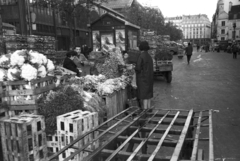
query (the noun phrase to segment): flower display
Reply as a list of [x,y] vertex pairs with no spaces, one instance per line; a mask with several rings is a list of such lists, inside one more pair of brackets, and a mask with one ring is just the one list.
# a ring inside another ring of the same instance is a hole
[[37,70],[37,76],[42,78],[45,77],[46,77],[47,73],[47,71],[45,67],[46,66],[41,65],[43,66],[40,66]]
[[21,72],[19,68],[15,67],[11,68],[9,68],[7,72],[7,79],[11,81],[14,81],[19,79],[21,74]]

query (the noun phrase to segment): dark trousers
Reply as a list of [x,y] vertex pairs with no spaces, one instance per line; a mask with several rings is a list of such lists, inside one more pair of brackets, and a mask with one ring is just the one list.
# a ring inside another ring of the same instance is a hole
[[237,59],[237,52],[233,52],[233,59]]
[[187,59],[188,65],[190,62],[190,60],[192,55],[187,55]]

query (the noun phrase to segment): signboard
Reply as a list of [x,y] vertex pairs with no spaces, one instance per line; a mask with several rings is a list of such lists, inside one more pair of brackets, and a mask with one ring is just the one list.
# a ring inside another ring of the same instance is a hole
[[92,31],[93,45],[93,51],[99,51],[100,49],[100,35],[99,31]]
[[116,47],[119,47],[121,51],[125,51],[126,50],[125,45],[125,30],[123,29],[117,29],[119,30],[115,30],[116,38]]
[[108,46],[110,45],[114,45],[113,40],[113,34],[109,33],[110,34],[102,34],[101,37],[101,46],[102,48],[106,48],[108,51]]

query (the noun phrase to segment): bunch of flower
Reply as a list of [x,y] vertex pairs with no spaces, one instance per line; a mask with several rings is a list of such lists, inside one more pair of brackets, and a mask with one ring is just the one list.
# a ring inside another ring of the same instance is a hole
[[1,56],[0,59],[0,80],[2,81],[7,80],[11,81],[20,80],[24,80],[31,81],[31,80],[47,76],[47,74],[55,69],[55,67],[52,61],[46,58],[46,56],[38,52],[34,51],[21,50],[17,50],[11,54]]

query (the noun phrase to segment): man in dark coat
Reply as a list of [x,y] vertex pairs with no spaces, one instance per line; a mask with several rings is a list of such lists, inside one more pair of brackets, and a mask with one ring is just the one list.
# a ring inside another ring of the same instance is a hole
[[191,57],[192,56],[193,48],[190,43],[188,43],[188,48],[187,46],[185,50],[187,57],[187,61],[189,65]]
[[78,69],[76,64],[75,64],[73,60],[76,56],[77,58],[77,52],[73,51],[71,51],[67,53],[66,56],[65,61],[64,59],[63,67],[76,73],[78,77],[79,75],[80,77],[80,73]]
[[139,49],[141,52],[136,65],[136,71],[137,89],[137,98],[142,101],[143,101],[143,107],[140,107],[144,109],[150,108],[151,104],[150,106],[151,99],[153,96],[153,61],[151,56],[149,55],[148,50],[150,49],[147,41],[140,42]]
[[237,59],[237,55],[238,49],[237,44],[233,44],[232,51],[233,55],[233,59]]

